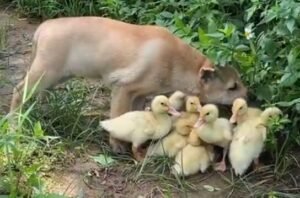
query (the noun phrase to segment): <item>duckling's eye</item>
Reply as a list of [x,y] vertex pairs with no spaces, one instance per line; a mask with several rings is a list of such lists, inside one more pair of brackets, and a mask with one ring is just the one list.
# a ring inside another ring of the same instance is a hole
[[194,103],[192,102],[189,104],[194,105]]
[[165,106],[165,103],[161,102],[160,104],[163,106]]
[[210,115],[209,111],[208,113],[204,114],[207,116]]

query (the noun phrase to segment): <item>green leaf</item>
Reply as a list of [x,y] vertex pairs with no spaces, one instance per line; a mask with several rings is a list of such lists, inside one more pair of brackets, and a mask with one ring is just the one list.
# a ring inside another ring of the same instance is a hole
[[266,85],[259,85],[256,89],[256,94],[259,99],[264,99],[262,100],[270,101],[272,98],[272,92],[270,87]]
[[275,105],[277,105],[283,107],[290,107],[296,104],[300,103],[300,98],[298,98],[291,101],[287,101],[289,102],[286,101],[283,101],[275,103]]
[[295,19],[291,18],[286,21],[286,25],[288,29],[290,32],[290,33],[294,33],[293,32],[295,28]]
[[300,103],[297,103],[295,108],[298,113],[300,113]]
[[262,46],[265,51],[269,54],[273,54],[277,51],[275,42],[271,39],[269,38],[265,38],[263,44],[263,46]]
[[217,26],[214,20],[213,19],[209,19],[208,26],[208,32],[210,33],[218,31],[217,30]]
[[198,31],[199,39],[200,43],[202,46],[203,47],[209,46],[211,44],[211,40],[201,28],[199,28]]
[[214,187],[210,185],[203,185],[203,186],[206,190],[210,192],[218,191],[222,190],[220,188]]
[[214,191],[214,187],[209,185],[203,185],[203,186],[207,191],[212,192]]
[[283,75],[279,82],[280,84],[280,86],[287,87],[294,85],[294,84],[298,79],[298,75],[294,73],[287,73]]
[[27,181],[31,187],[34,187],[38,189],[42,188],[42,187],[41,183],[42,185],[41,179],[37,174],[34,174],[30,175]]
[[271,21],[277,17],[277,12],[275,11],[277,8],[278,7],[273,7],[272,9],[268,11],[264,18],[264,23],[267,23]]
[[182,31],[186,34],[189,34],[191,32],[191,28],[185,25],[182,20],[178,17],[176,17],[175,20],[175,25],[178,29]]
[[222,33],[216,32],[214,33],[210,33],[206,34],[208,37],[217,38],[221,40],[224,38],[224,34]]
[[235,49],[235,50],[240,51],[247,51],[251,49],[247,46],[243,44],[238,45]]
[[110,156],[104,155],[105,154],[101,154],[98,156],[91,156],[92,159],[96,162],[103,166],[107,166],[112,164],[116,161]]
[[299,54],[299,50],[298,52],[297,48],[293,48],[289,53],[287,57],[288,63],[289,65],[293,65],[295,62]]
[[277,25],[276,29],[276,33],[280,36],[283,36],[291,34],[290,33],[290,32],[285,24],[281,24]]
[[160,15],[166,18],[173,18],[173,14],[167,11],[164,11],[160,13]]
[[24,173],[28,176],[29,176],[36,173],[40,170],[41,166],[40,164],[34,164],[30,165],[30,166],[25,168],[24,170],[25,172]]
[[44,137],[44,132],[39,121],[35,123],[33,133],[34,131],[34,135],[36,138],[40,138]]
[[165,26],[165,22],[164,21],[160,19],[156,19],[155,22],[155,24],[161,26]]
[[225,37],[230,37],[232,35],[236,28],[233,24],[229,24],[227,23],[226,22],[225,27],[224,29],[219,29],[219,31],[224,33],[225,35]]
[[185,27],[185,25],[182,20],[178,17],[176,17],[175,20],[175,26],[180,29],[184,29]]
[[293,11],[292,17],[293,16],[294,18],[298,18],[300,14],[300,6],[297,6]]
[[253,5],[253,6],[246,10],[246,21],[250,21],[249,20],[253,15],[257,9],[258,6],[257,5]]
[[244,72],[245,72],[252,66],[254,61],[254,57],[251,55],[246,54],[248,53],[242,52],[237,52],[235,53],[234,54],[234,59],[240,63],[238,64],[241,64],[242,69],[243,67]]

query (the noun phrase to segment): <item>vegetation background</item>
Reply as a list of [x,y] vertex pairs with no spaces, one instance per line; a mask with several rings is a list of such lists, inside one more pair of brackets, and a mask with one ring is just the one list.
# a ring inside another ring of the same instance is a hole
[[[107,17],[138,24],[153,24],[164,26],[191,45],[197,48],[221,66],[228,64],[234,65],[240,72],[245,83],[250,88],[251,100],[260,102],[263,106],[278,105],[289,117],[274,121],[268,136],[267,151],[272,156],[273,174],[278,175],[277,179],[285,176],[291,167],[299,165],[293,153],[299,148],[300,142],[300,79],[300,3],[295,0],[157,0],[150,1],[134,0],[19,0],[9,1],[4,2],[16,10],[20,17],[37,18],[43,20],[65,16],[81,16],[94,15]],[[8,129],[8,116],[1,115],[0,126],[0,192],[8,193],[13,197],[17,195],[37,195],[43,192],[41,172],[45,171],[45,164],[50,165],[60,159],[63,160],[65,145],[78,140],[84,142],[90,137],[96,135],[97,129],[96,119],[89,121],[82,115],[82,108],[86,106],[88,93],[93,90],[73,80],[65,89],[59,91],[55,90],[50,93],[48,106],[52,109],[46,113],[41,110],[41,104],[33,102],[19,115],[19,121],[18,130],[12,134]],[[5,53],[6,27],[0,29],[0,53]],[[109,95],[109,90],[101,86],[102,93]],[[109,108],[106,103],[102,108],[107,110]]]

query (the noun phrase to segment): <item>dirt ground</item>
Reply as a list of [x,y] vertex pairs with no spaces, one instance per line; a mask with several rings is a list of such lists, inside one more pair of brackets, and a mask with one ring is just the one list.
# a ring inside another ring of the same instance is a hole
[[[74,157],[73,162],[67,168],[54,171],[47,173],[48,188],[51,192],[60,193],[70,197],[137,197],[141,198],[146,197],[168,197],[164,190],[166,185],[156,180],[142,180],[133,181],[124,171],[126,164],[118,167],[104,168],[99,166],[87,156],[97,154],[99,154],[99,149],[91,147],[79,158]],[[0,73],[1,77],[6,83],[0,85],[0,113],[4,113],[8,112],[9,103],[11,96],[13,86],[23,77],[30,59],[31,49],[31,40],[34,32],[37,27],[38,23],[31,23],[27,20],[18,18],[9,12],[0,10],[0,25],[8,24],[8,43],[7,52],[0,54]],[[232,183],[233,179],[229,170],[226,174],[217,173],[210,170],[207,174],[199,174],[192,177],[188,178],[189,182],[193,183],[197,190],[191,191],[184,193],[174,188],[169,186],[171,193],[169,197],[234,197],[250,197],[250,193],[245,194],[246,189],[234,189]],[[259,186],[266,183],[270,183],[274,178],[271,176],[265,177],[261,175],[265,180],[258,180],[255,184]],[[203,187],[208,185],[221,189],[213,192],[211,192]],[[282,189],[290,187],[281,183]],[[265,188],[271,189],[268,184]]]

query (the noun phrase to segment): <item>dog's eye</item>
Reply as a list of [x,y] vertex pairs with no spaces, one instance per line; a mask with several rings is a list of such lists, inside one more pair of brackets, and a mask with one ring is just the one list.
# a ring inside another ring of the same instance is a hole
[[238,85],[236,81],[232,86],[228,88],[228,90],[233,91],[237,89],[238,87]]

